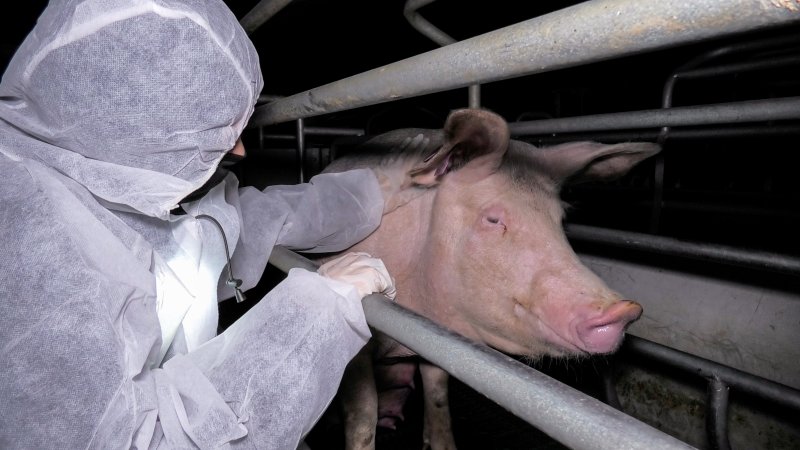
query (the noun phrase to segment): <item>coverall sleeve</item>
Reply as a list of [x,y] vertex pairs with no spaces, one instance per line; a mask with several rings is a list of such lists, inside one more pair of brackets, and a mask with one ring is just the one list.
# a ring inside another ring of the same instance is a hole
[[[226,331],[189,354],[176,356],[167,362],[160,376],[170,383],[155,382],[162,393],[158,402],[168,403],[169,407],[159,408],[159,427],[155,434],[167,448],[197,445],[201,447],[215,447],[225,443],[244,448],[295,449],[329,405],[337,390],[346,365],[369,339],[370,333],[361,307],[360,296],[354,287],[301,269],[292,269],[286,278]],[[219,395],[208,395],[215,388]]]
[[[264,272],[272,249],[275,245],[282,245],[297,251],[326,253],[344,250],[363,239],[376,229],[380,223],[384,205],[383,193],[373,171],[369,169],[358,169],[350,171],[317,175],[306,184],[271,186],[261,191],[252,187],[239,188],[239,206],[242,224],[239,240],[230,262],[237,277],[243,279],[242,290],[253,288]],[[231,288],[224,284],[224,275],[218,284],[218,298],[222,300],[234,296]]]

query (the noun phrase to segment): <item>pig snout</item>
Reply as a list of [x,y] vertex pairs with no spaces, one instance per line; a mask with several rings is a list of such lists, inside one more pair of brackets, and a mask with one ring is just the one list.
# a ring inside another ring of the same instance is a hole
[[585,318],[575,324],[575,330],[584,350],[590,353],[609,353],[615,351],[622,341],[626,327],[642,315],[642,308],[638,303],[626,300],[616,302],[607,308],[594,315]]

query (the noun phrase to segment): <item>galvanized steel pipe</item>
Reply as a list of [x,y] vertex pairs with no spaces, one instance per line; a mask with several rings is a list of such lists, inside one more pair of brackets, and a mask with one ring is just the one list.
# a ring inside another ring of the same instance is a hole
[[[379,295],[369,295],[362,302],[368,323],[404,345],[555,439],[571,448],[599,450],[638,449],[689,449],[693,447],[525,365],[499,352],[461,337]],[[294,266],[316,271],[314,263],[288,250],[276,247],[270,257],[270,263],[286,272]]]
[[[740,126],[733,128],[671,129],[668,135],[668,139],[709,139],[763,136],[774,136],[800,134],[800,125],[780,125],[770,124],[758,126]],[[661,132],[657,130],[638,130],[632,131],[594,132],[590,134],[566,133],[555,135],[538,135],[534,138],[526,139],[530,142],[539,145],[550,145],[578,140],[593,140],[605,142],[616,142],[636,140],[653,140],[658,138]]]
[[569,67],[686,44],[737,33],[756,30],[800,21],[800,0],[591,0],[573,6],[471,38],[287,97],[257,108],[250,122],[250,126],[262,126],[395,100]]
[[622,353],[631,353],[637,356],[645,356],[678,368],[686,372],[712,380],[717,380],[735,390],[752,394],[766,399],[772,403],[782,405],[800,411],[800,391],[779,383],[757,376],[669,347],[635,336],[627,335],[621,350]]
[[[404,6],[404,15],[408,21],[415,29],[441,46],[445,46],[457,42],[456,40],[436,27],[420,15],[416,10],[437,0],[407,0]],[[481,90],[480,85],[476,84],[468,86],[468,107],[476,109],[480,107],[480,96]]]
[[800,96],[772,99],[736,102],[699,106],[679,107],[583,116],[510,123],[509,128],[512,135],[535,135],[557,133],[631,129],[682,126],[692,126],[745,123],[778,120],[800,119]]
[[731,450],[728,433],[729,386],[722,381],[715,377],[709,380],[707,390],[706,427],[712,450]]
[[609,245],[625,248],[655,252],[662,254],[695,259],[756,269],[765,270],[794,275],[800,275],[800,258],[767,252],[747,250],[721,245],[697,243],[684,241],[674,238],[574,224],[565,225],[565,232],[569,239]]
[[259,27],[287,5],[293,0],[262,0],[252,8],[240,21],[240,23],[248,35],[251,34]]

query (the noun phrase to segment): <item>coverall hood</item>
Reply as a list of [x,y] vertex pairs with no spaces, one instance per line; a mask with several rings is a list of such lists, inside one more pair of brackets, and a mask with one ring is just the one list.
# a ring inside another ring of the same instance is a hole
[[0,116],[12,129],[11,137],[25,141],[25,145],[2,145],[2,151],[18,157],[35,159],[83,185],[103,203],[112,208],[135,211],[164,219],[180,200],[204,184],[226,152],[234,146],[251,114],[263,84],[257,53],[232,13],[221,2],[153,0],[51,1],[34,28],[14,56],[0,84]]

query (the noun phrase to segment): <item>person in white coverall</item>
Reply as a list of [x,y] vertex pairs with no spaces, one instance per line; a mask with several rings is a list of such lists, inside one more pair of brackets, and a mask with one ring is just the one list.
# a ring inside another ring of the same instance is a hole
[[13,58],[0,83],[0,375],[0,449],[228,448],[295,449],[335,395],[344,368],[370,336],[359,300],[366,294],[394,289],[381,261],[361,254],[328,265],[327,276],[297,269],[223,333],[217,336],[218,302],[234,296],[233,286],[245,291],[255,285],[275,244],[303,251],[340,252],[372,232],[380,222],[385,200],[377,179],[369,169],[317,176],[308,184],[239,189],[236,178],[219,165],[243,153],[239,139],[262,87],[258,55],[236,19],[221,0],[52,0]]

